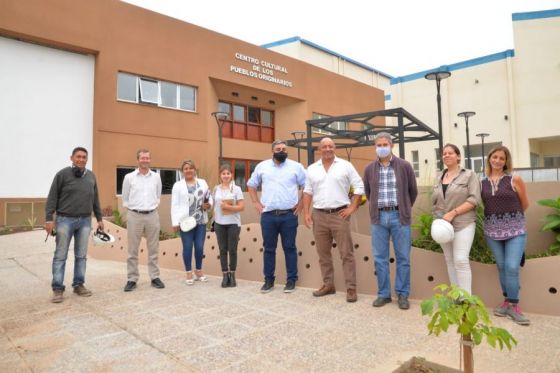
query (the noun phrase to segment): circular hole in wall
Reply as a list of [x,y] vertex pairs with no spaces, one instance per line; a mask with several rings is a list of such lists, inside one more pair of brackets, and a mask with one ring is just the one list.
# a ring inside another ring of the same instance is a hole
[[363,262],[367,262],[369,259],[369,257],[368,256],[364,256],[363,260],[365,261]]
[[203,253],[203,259],[207,258],[206,257],[205,253],[204,255]]
[[375,271],[374,270],[374,275],[377,276],[377,272]]
[[217,257],[218,261],[220,259],[220,255],[218,255]]
[[120,249],[123,250],[123,246],[121,246]]
[[246,250],[245,246],[244,248],[243,246],[242,251],[245,252]]
[[142,254],[144,250],[142,249],[140,251]]
[[394,258],[390,258],[389,261],[390,263],[394,263],[395,261],[395,259]]
[[310,245],[311,243],[311,246],[314,246],[315,245],[315,241],[311,241]]
[[118,237],[119,242],[121,240],[123,239],[120,237]]
[[179,256],[178,255],[178,253],[175,253],[175,257]]
[[253,242],[257,242],[257,238],[253,238]]
[[215,246],[212,245],[211,248],[213,251],[215,248]]
[[550,287],[549,289],[549,293],[553,294],[557,294],[557,289],[554,287]]
[[253,261],[253,260],[251,257],[249,260],[249,263],[252,263]]
[[337,246],[336,242],[335,244],[334,242],[332,245],[333,248],[336,248]]
[[207,235],[207,239],[210,239],[210,235]]
[[298,256],[302,256],[302,251],[299,251],[298,254]]
[[261,252],[263,252],[263,248],[262,247],[258,250]]
[[166,254],[165,250],[162,254],[164,257]]
[[434,277],[430,275],[430,277],[429,275],[427,279],[429,282],[433,282],[434,281]]
[[356,250],[359,248],[359,244],[355,244],[354,246],[354,250],[355,248]]
[[306,269],[309,269],[310,268],[310,264],[306,264],[305,268],[306,266]]
[[249,231],[250,231],[250,227],[247,227],[246,230]]
[[116,232],[117,234],[120,233],[120,230],[117,229]]

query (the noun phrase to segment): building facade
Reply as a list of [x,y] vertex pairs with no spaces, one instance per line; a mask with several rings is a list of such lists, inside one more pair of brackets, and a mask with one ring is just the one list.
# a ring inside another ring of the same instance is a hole
[[[0,137],[1,175],[9,175],[0,186],[0,225],[40,225],[44,218],[44,201],[54,174],[62,167],[70,164],[69,157],[74,146],[84,146],[90,150],[89,166],[97,174],[102,207],[117,207],[121,180],[136,164],[136,150],[148,147],[152,156],[152,165],[161,175],[165,193],[169,193],[174,182],[180,177],[178,170],[183,159],[194,159],[201,175],[212,184],[217,181],[219,146],[219,130],[213,112],[220,111],[229,113],[223,127],[222,157],[233,165],[237,182],[243,186],[254,164],[271,156],[270,144],[275,139],[292,139],[292,132],[305,130],[305,120],[312,119],[315,113],[335,115],[384,109],[384,91],[266,49],[116,0],[61,0],[48,5],[38,0],[2,0],[0,17],[0,80],[11,88],[0,92],[0,121],[3,130]],[[372,158],[372,149],[356,149],[351,157],[361,170]],[[291,159],[297,159],[297,150],[290,150]]]

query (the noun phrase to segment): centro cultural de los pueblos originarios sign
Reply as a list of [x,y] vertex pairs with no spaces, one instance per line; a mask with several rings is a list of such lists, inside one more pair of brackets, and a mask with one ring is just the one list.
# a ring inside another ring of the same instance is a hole
[[234,56],[236,60],[249,63],[250,64],[250,68],[241,67],[234,64],[230,65],[230,72],[231,72],[257,79],[266,81],[290,88],[293,87],[293,82],[277,76],[276,74],[288,74],[287,68],[283,66],[236,52]]

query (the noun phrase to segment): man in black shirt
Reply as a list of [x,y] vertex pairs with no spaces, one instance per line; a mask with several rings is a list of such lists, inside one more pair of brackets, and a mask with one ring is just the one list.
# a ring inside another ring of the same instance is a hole
[[[75,257],[74,270],[74,276],[72,284],[75,293],[79,296],[91,296],[91,291],[84,287],[85,277],[88,240],[91,229],[91,215],[93,211],[97,220],[99,229],[103,230],[102,212],[100,207],[96,179],[94,174],[85,168],[88,158],[88,151],[84,148],[78,147],[73,150],[70,158],[73,166],[64,168],[58,172],[55,176],[50,189],[46,205],[46,222],[45,229],[50,236],[56,228],[56,247],[52,267],[53,278],[52,283],[53,294],[52,303],[59,303],[63,301],[65,266],[71,239],[74,238],[74,253]],[[56,212],[56,221],[53,220],[53,216]]]

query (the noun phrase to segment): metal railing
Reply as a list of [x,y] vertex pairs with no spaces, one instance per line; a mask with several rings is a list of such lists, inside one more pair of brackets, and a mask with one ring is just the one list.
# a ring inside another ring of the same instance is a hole
[[519,168],[514,170],[514,174],[518,175],[526,182],[535,182],[556,181],[560,181],[560,168]]

